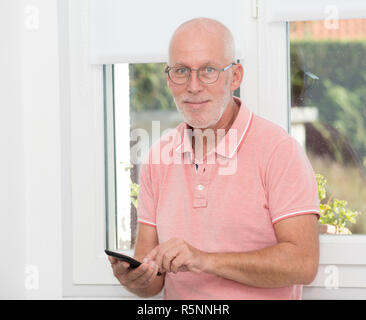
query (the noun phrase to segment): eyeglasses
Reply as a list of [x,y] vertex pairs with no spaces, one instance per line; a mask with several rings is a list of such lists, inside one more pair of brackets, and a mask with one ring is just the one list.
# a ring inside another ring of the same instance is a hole
[[192,69],[184,66],[176,67],[171,67],[167,66],[164,73],[167,73],[171,81],[176,84],[185,84],[190,78],[192,70],[197,72],[197,76],[200,81],[205,84],[211,84],[217,81],[221,72],[225,71],[237,63],[233,63],[221,69],[210,66],[203,66],[197,69]]

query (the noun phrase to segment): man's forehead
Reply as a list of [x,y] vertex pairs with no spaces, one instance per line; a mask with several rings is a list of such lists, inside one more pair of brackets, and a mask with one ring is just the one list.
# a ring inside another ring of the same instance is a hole
[[220,33],[217,33],[210,31],[198,29],[197,30],[193,29],[189,29],[187,30],[182,30],[174,35],[171,40],[171,48],[177,48],[181,50],[187,49],[190,50],[196,49],[197,50],[215,49],[217,47],[221,48],[225,41],[224,37],[221,36]]
[[196,68],[207,65],[219,67],[226,62],[224,55],[219,55],[218,53],[212,54],[205,54],[201,52],[194,51],[190,52],[185,52],[183,51],[178,54],[171,54],[169,58],[169,64],[177,66],[185,66],[193,68]]
[[174,33],[171,39],[169,49],[169,63],[177,61],[181,61],[184,57],[193,58],[203,63],[210,61],[221,63],[234,59],[234,45],[231,33],[226,27],[217,21],[209,19],[196,19],[183,24],[174,32]]
[[169,57],[171,61],[174,61],[174,63],[182,63],[186,64],[191,63],[199,64],[210,63],[222,63],[225,58],[225,48],[224,43],[220,38],[212,39],[208,37],[201,37],[203,38],[197,36],[193,37],[187,37],[177,38],[172,41],[171,46],[169,52]]

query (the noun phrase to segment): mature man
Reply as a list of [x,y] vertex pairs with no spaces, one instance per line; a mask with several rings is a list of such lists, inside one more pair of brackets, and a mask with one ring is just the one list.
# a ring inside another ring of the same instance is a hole
[[[235,62],[233,37],[228,29],[217,21],[200,17],[186,22],[176,30],[171,39],[169,51],[169,63],[166,70],[168,84],[178,109],[184,120],[169,137],[163,137],[151,147],[146,163],[141,166],[138,211],[139,232],[135,250],[135,258],[144,261],[139,268],[130,270],[127,263],[110,258],[115,276],[130,291],[141,297],[155,296],[165,286],[164,299],[301,299],[301,284],[309,284],[316,275],[318,264],[318,244],[317,221],[319,206],[316,181],[310,164],[305,154],[296,141],[277,125],[254,114],[232,93],[240,86],[243,76],[243,67]],[[155,163],[153,157],[167,150],[176,161]],[[200,139],[202,130],[213,133],[214,138]],[[191,135],[184,134],[189,129],[193,130]],[[157,276],[158,269],[163,272],[163,276]]]

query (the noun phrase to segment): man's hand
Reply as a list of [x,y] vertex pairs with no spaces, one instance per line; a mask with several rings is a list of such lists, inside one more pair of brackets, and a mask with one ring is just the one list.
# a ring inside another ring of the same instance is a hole
[[133,269],[129,269],[129,262],[120,261],[114,258],[109,256],[108,258],[111,264],[113,271],[114,276],[118,279],[120,283],[130,289],[142,289],[148,287],[153,281],[157,277],[158,267],[152,260],[148,263],[143,263],[138,267]]
[[199,250],[193,247],[181,239],[175,238],[171,239],[158,245],[145,257],[144,262],[148,262],[152,260],[156,263],[162,272],[172,272],[176,274],[178,272],[185,272],[189,271],[199,273],[203,271],[207,253]]

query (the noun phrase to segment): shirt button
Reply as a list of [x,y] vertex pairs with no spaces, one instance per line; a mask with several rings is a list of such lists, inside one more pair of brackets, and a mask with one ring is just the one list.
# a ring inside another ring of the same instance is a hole
[[201,191],[204,189],[204,186],[200,184],[200,185],[197,186],[197,189]]

